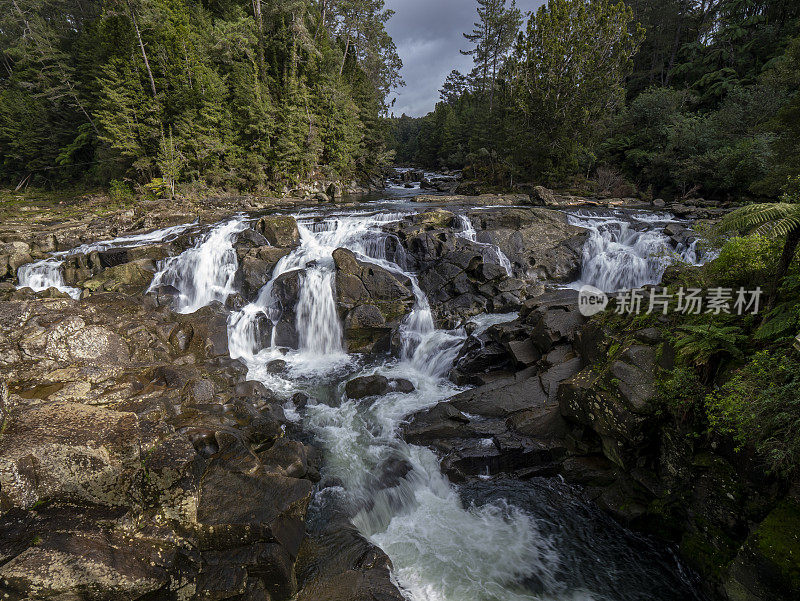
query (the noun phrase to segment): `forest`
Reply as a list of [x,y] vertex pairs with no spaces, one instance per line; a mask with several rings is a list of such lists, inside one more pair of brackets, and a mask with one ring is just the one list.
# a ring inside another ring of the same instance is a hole
[[441,88],[441,99],[433,112],[418,120],[404,115],[392,119],[397,162],[433,168],[467,169],[466,176],[502,188],[529,181],[625,196],[637,191],[652,197],[774,198],[797,187],[797,181],[788,179],[800,170],[800,4],[792,0],[641,0],[580,2],[553,0],[528,18],[511,1],[479,0],[475,30],[465,33],[464,53],[474,57],[474,69],[468,73],[452,72]]
[[148,186],[158,194],[174,193],[176,184],[191,190],[257,191],[282,189],[311,178],[368,181],[387,165],[385,108],[387,92],[400,84],[401,62],[384,25],[393,13],[379,0],[4,0],[0,4],[0,185],[52,189],[75,185],[107,187],[123,195]]

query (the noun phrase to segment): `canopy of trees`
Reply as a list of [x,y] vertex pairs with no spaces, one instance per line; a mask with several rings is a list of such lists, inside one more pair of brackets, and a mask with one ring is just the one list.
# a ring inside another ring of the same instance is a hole
[[515,3],[504,0],[478,0],[479,25],[467,38],[478,45],[468,50],[476,60],[471,74],[452,73],[444,84],[436,110],[420,120],[404,116],[392,120],[398,161],[430,167],[468,168],[468,174],[501,186],[525,179],[560,184],[578,176],[592,176],[598,168],[615,170],[653,194],[682,195],[695,188],[708,195],[775,197],[785,190],[789,176],[800,173],[800,2],[785,0],[552,0],[528,19],[515,36],[495,35],[497,54],[486,53],[480,33],[501,30],[501,23],[519,23]]
[[342,179],[369,179],[379,173],[387,162],[385,113],[387,93],[400,84],[400,61],[384,26],[391,14],[380,0],[0,0],[0,184],[61,185],[72,182],[104,184],[116,178],[145,184],[155,178],[237,190],[255,190],[286,185],[314,176]]

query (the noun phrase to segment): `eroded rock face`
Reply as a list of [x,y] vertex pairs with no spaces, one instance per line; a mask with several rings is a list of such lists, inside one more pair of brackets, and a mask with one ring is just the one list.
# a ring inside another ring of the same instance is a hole
[[[527,302],[517,321],[493,326],[477,337],[469,337],[450,376],[458,384],[474,384],[475,388],[459,394],[431,409],[412,416],[404,429],[404,436],[409,442],[431,446],[443,456],[442,466],[450,478],[459,480],[479,474],[505,473],[518,477],[551,475],[559,472],[567,451],[566,438],[569,428],[561,413],[556,393],[560,383],[576,374],[584,364],[572,350],[571,342],[584,319],[576,312],[575,293],[555,293]],[[554,320],[547,317],[555,311],[578,316],[574,319]]]
[[515,208],[500,210],[473,211],[468,214],[478,232],[478,241],[495,244],[505,253],[515,267],[516,273],[524,274],[526,278],[534,281],[564,283],[574,281],[580,274],[583,248],[586,240],[584,229],[567,224],[566,216],[562,212],[535,208],[525,209]]
[[456,217],[448,211],[436,210],[418,214],[388,228],[399,240],[404,250],[403,257],[408,267],[418,272],[420,286],[428,297],[437,320],[443,324],[457,323],[466,318],[486,312],[506,312],[518,309],[528,293],[528,287],[526,283],[508,275],[504,267],[488,259],[487,247],[457,235],[458,229],[454,227]]
[[260,384],[246,381],[244,365],[227,357],[227,311],[218,303],[190,315],[175,315],[157,308],[150,299],[107,292],[82,301],[43,298],[0,302],[0,364],[4,381],[0,389],[0,590],[10,598],[77,599],[201,598],[289,599],[298,589],[294,565],[303,536],[306,509],[314,480],[319,478],[315,456],[304,444],[286,438],[281,404]]
[[350,352],[375,351],[388,351],[392,333],[414,306],[414,298],[411,281],[405,276],[393,273],[377,265],[358,260],[352,252],[344,248],[335,250],[333,254],[336,271],[335,287],[337,308],[344,325],[345,340]]

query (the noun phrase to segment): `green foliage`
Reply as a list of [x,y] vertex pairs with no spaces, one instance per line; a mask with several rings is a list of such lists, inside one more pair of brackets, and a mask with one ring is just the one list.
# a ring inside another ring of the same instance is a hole
[[796,272],[789,275],[783,282],[775,308],[768,312],[763,322],[753,335],[756,340],[783,343],[791,342],[800,330],[800,276]]
[[115,200],[126,200],[133,197],[133,191],[129,185],[123,181],[117,180],[111,180],[109,187],[109,196]]
[[514,4],[500,0],[478,0],[479,20],[473,32],[464,35],[474,46],[464,53],[474,56],[474,70],[467,76],[455,71],[448,76],[441,93],[442,100],[428,116],[415,121],[405,116],[393,120],[395,145],[398,161],[436,167],[470,167],[468,175],[498,185],[508,185],[522,178],[566,176],[580,165],[594,167],[591,150],[610,114],[624,104],[624,81],[643,33],[633,22],[633,12],[620,0],[553,0],[531,15],[526,26],[517,34],[521,18]]
[[[506,167],[499,176],[505,186],[522,178],[562,185],[578,176],[588,178],[600,167],[615,170],[653,197],[682,198],[695,194],[725,198],[743,196],[777,198],[789,177],[800,173],[800,6],[792,0],[626,0],[624,5],[602,0],[563,0],[543,6],[520,31],[516,47],[487,87],[485,54],[475,47],[475,69],[468,77],[453,71],[441,90],[442,103],[431,114],[417,121],[404,117],[395,120],[395,146],[400,162],[432,166],[463,167],[472,164],[480,149],[495,153]],[[477,166],[474,176],[498,179],[498,171]],[[473,35],[478,43],[485,29],[479,26]]]
[[173,195],[177,183],[252,191],[312,177],[370,180],[382,174],[387,161],[384,126],[379,117],[385,110],[386,95],[399,84],[400,60],[384,26],[392,11],[386,11],[382,0],[329,0],[323,3],[307,0],[210,3],[164,0],[133,0],[111,4],[68,0],[15,0],[9,11],[0,11],[0,182],[15,185],[26,177],[33,185],[100,182],[128,179],[142,185],[160,177]]
[[759,235],[733,237],[725,242],[720,252],[719,257],[708,266],[708,270],[716,282],[723,286],[731,288],[745,287],[749,289],[759,286],[763,286],[771,279],[780,254],[781,245],[778,241]]
[[668,376],[659,382],[659,388],[660,398],[664,400],[669,410],[675,415],[682,418],[688,414],[696,404],[705,394],[705,388],[701,383],[695,369],[687,367],[678,367],[671,371]]
[[695,365],[700,366],[709,364],[713,359],[723,357],[727,358],[732,357],[737,358],[742,355],[741,345],[746,338],[741,327],[735,326],[725,326],[709,323],[705,325],[687,325],[681,326],[675,346],[681,358]]
[[770,470],[787,476],[795,473],[800,465],[800,363],[793,357],[781,350],[758,352],[752,360],[739,370],[717,391],[709,395],[706,399],[708,418],[712,431],[734,438],[741,448],[751,444],[763,458]]

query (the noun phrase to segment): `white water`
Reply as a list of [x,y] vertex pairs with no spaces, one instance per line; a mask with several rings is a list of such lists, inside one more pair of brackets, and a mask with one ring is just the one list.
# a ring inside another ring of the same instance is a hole
[[24,265],[18,269],[18,289],[25,288],[29,288],[37,292],[53,288],[68,294],[75,299],[79,298],[82,291],[78,288],[67,286],[64,280],[63,267],[63,259],[49,258],[37,262]]
[[[589,238],[584,246],[581,278],[570,286],[577,289],[585,285],[590,285],[606,292],[613,292],[659,284],[668,266],[677,260],[695,265],[699,264],[697,240],[689,246],[673,249],[663,229],[667,224],[675,221],[671,216],[651,213],[633,213],[624,215],[618,212],[606,213],[596,213],[581,211],[567,214],[570,224],[589,229]],[[634,227],[632,220],[645,223],[649,226],[641,230]]]
[[176,300],[175,311],[186,314],[194,312],[214,301],[225,302],[228,296],[236,291],[234,287],[234,280],[238,267],[238,260],[233,245],[238,234],[248,226],[245,217],[238,217],[216,226],[192,248],[175,257],[170,257],[161,262],[148,291],[149,292],[163,285],[170,285],[177,289],[180,293]]
[[116,248],[131,248],[144,245],[172,240],[195,224],[190,223],[157,230],[147,233],[119,237],[106,241],[84,244],[70,250],[55,253],[49,258],[29,264],[21,266],[18,271],[18,288],[29,288],[37,292],[53,288],[66,293],[76,299],[80,297],[82,291],[78,288],[67,286],[64,280],[63,267],[64,259],[71,256]]
[[[402,215],[361,215],[329,218],[318,222],[300,220],[301,246],[277,265],[274,278],[293,269],[305,270],[296,313],[300,348],[284,353],[273,347],[259,350],[254,323],[260,313],[277,322],[271,283],[264,287],[255,303],[230,317],[229,338],[232,354],[247,361],[251,376],[287,396],[304,387],[312,393],[321,380],[335,381],[343,368],[354,376],[377,373],[411,381],[417,389],[411,394],[390,393],[368,403],[346,400],[330,404],[310,400],[303,422],[327,451],[326,477],[336,478],[341,485],[318,493],[340,497],[346,507],[363,508],[351,517],[359,531],[386,551],[393,561],[396,579],[413,601],[462,601],[466,599],[506,601],[534,599],[516,583],[532,574],[545,582],[560,560],[547,539],[539,536],[535,521],[518,509],[502,504],[489,504],[479,508],[464,507],[459,496],[440,471],[437,457],[430,450],[405,444],[398,435],[399,424],[406,416],[433,405],[458,391],[445,377],[466,337],[464,331],[436,331],[427,299],[417,285],[415,276],[385,258],[386,237],[378,227]],[[401,359],[370,367],[359,375],[357,363],[343,352],[340,326],[333,302],[333,263],[330,253],[342,247],[352,250],[356,255],[411,279],[416,305],[401,328]],[[383,464],[389,460],[407,462],[412,468],[394,487],[382,488],[375,483]],[[268,374],[264,366],[277,357],[287,361],[287,375]]]
[[512,278],[513,272],[513,268],[511,262],[498,246],[488,243],[477,242],[477,233],[470,219],[465,215],[456,215],[462,230],[455,235],[470,241],[480,246],[484,260],[488,263],[499,265],[505,269],[508,276]]

